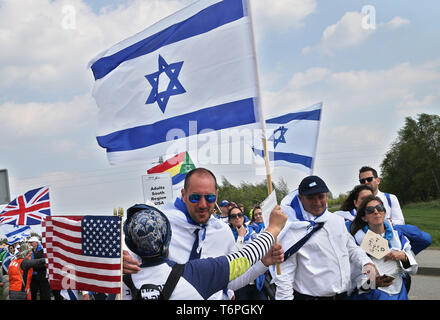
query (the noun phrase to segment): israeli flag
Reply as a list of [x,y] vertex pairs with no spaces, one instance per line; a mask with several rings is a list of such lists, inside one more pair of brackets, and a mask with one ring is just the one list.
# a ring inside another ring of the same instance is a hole
[[[284,115],[266,120],[266,136],[270,163],[271,167],[290,167],[304,171],[308,174],[312,174],[313,170],[319,132],[322,106],[322,102],[293,113],[289,113]],[[255,141],[253,149],[255,155],[260,156],[264,158],[264,153],[262,145]]]
[[4,271],[7,275],[8,272],[8,269],[11,262],[12,261],[16,258],[15,255],[15,254],[19,252],[17,252],[13,254],[10,253],[8,248],[5,250],[8,250],[4,257],[4,259],[2,263],[2,267]]
[[10,232],[5,234],[5,235],[7,238],[8,244],[14,244],[18,242],[22,241],[22,239],[30,236],[31,229],[30,226],[21,226],[23,227],[17,226],[13,226],[15,227],[13,231]]
[[190,150],[188,140],[202,134],[234,127],[247,126],[260,122],[259,115],[256,62],[252,30],[247,0],[201,0],[171,15],[139,33],[117,44],[89,62],[95,79],[93,94],[99,109],[97,133],[98,144],[106,150],[110,165],[136,161],[145,161],[161,155],[171,156],[177,153]]

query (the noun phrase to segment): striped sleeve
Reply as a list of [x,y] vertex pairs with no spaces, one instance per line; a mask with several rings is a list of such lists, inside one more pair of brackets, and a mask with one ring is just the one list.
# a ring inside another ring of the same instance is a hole
[[265,232],[260,233],[256,239],[249,243],[241,250],[237,252],[229,254],[226,257],[228,260],[230,268],[229,277],[229,282],[247,271],[247,269],[258,261],[262,259],[269,250],[274,241],[273,236],[269,232],[263,231]]

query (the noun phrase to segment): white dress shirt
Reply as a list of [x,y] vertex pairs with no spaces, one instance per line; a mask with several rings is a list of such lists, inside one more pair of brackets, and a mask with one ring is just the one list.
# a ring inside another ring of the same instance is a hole
[[[273,274],[276,286],[276,300],[286,300],[293,299],[293,292],[296,291],[303,294],[322,297],[328,297],[351,290],[351,273],[352,267],[361,270],[364,265],[372,262],[362,249],[357,246],[352,236],[348,233],[343,218],[327,210],[317,218],[305,210],[300,203],[304,221],[289,221],[278,238],[284,249],[286,251],[297,241],[305,235],[310,224],[307,220],[318,222],[325,222],[323,228],[312,235],[302,248],[281,264],[282,275]],[[293,209],[286,208],[282,206],[284,211]],[[289,214],[289,217],[296,216],[296,214]]]
[[379,190],[378,191],[377,196],[381,199],[383,203],[386,210],[386,215],[385,219],[387,220],[391,220],[392,224],[395,225],[401,225],[405,224],[404,216],[403,215],[399,202],[397,198],[394,194],[390,194],[391,206],[392,207],[390,207],[387,199],[384,193]]

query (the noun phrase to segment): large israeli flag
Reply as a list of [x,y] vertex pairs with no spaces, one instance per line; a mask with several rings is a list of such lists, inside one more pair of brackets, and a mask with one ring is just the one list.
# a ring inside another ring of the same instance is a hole
[[[313,170],[319,132],[322,107],[322,102],[303,109],[277,117],[266,120],[266,130],[268,151],[271,167],[290,167],[304,171],[308,174],[312,174]],[[258,156],[264,157],[263,147],[256,140],[253,149],[254,153]]]
[[247,0],[200,0],[151,26],[145,30],[115,45],[92,60],[90,64],[95,80],[93,94],[99,109],[97,140],[100,146],[106,149],[110,164],[150,159],[162,155],[172,155],[189,149],[186,143],[187,138],[218,130],[258,123],[260,114],[257,99],[257,79],[256,62],[251,23],[248,11]]

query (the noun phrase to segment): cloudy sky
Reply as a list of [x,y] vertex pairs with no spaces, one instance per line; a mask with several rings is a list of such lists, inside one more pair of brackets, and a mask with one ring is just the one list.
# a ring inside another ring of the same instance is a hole
[[[440,44],[438,37],[440,22],[437,15],[440,4],[434,0],[419,2],[404,0],[374,1],[332,0],[279,0],[273,1],[251,0],[257,46],[260,81],[265,116],[269,117],[309,106],[320,101],[324,102],[314,173],[324,178],[335,195],[349,191],[357,183],[357,170],[365,164],[378,168],[404,122],[405,117],[413,117],[420,113],[438,114],[440,110]],[[0,0],[0,169],[8,169],[11,198],[30,189],[46,185],[51,187],[52,214],[110,214],[115,207],[127,207],[143,200],[141,177],[151,164],[114,167],[108,164],[105,151],[96,144],[95,132],[98,110],[92,97],[93,77],[87,63],[102,51],[193,2],[186,0]],[[223,176],[233,183],[262,181],[265,176],[255,176],[252,167],[235,164],[207,165],[219,178]],[[282,176],[292,190],[306,174],[286,167],[273,171],[273,179],[276,183]]]

